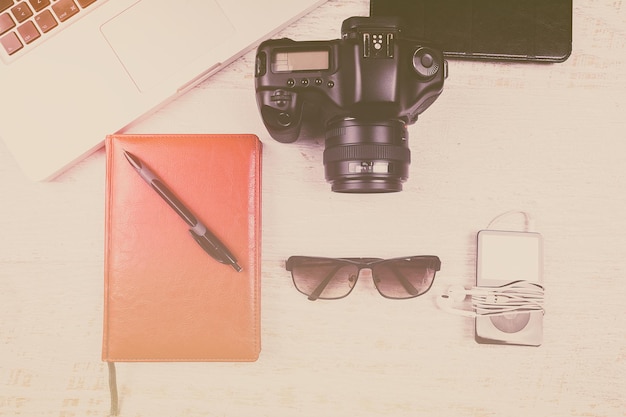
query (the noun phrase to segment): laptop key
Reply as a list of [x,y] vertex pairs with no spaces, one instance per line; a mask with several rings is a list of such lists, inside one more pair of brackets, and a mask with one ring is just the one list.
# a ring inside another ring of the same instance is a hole
[[85,8],[95,2],[97,0],[77,0],[77,3],[83,8]]
[[36,13],[37,12],[41,11],[41,10],[50,5],[50,0],[29,0],[29,3]]
[[20,35],[24,41],[28,44],[32,42],[41,36],[35,25],[32,21],[27,21],[27,22],[18,27],[17,30]]
[[33,14],[28,5],[24,2],[20,2],[15,6],[11,9],[11,11],[15,17],[19,24],[20,23],[21,23],[32,16]]
[[79,7],[75,4],[73,0],[59,0],[52,5],[52,8],[59,20],[59,21],[63,22],[65,21],[79,12]]
[[13,6],[14,2],[13,0],[0,0],[0,12],[1,12],[7,9],[11,6]]
[[15,32],[10,32],[1,38],[0,37],[0,42],[8,54],[11,55],[24,47],[22,43]]
[[41,13],[35,17],[35,21],[42,32],[45,33],[49,31],[58,25],[58,24],[52,13],[48,10],[46,10]]
[[5,13],[0,15],[0,35],[4,34],[6,32],[14,27],[15,27],[15,23],[11,17],[8,13]]

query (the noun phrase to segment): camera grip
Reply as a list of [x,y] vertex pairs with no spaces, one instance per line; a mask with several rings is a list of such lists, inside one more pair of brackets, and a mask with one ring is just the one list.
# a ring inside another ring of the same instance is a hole
[[268,94],[261,97],[260,110],[263,121],[270,135],[276,140],[283,143],[290,143],[297,140],[300,133],[302,122],[302,103],[297,99],[297,95],[293,93],[286,93],[282,91],[277,91],[270,95]]

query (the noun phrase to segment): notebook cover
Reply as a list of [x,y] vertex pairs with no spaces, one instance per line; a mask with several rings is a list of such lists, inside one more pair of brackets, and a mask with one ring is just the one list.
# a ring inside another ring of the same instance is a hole
[[370,16],[401,16],[406,24],[406,33],[412,37],[433,42],[443,49],[445,56],[449,58],[528,61],[535,62],[563,62],[570,56],[572,48],[572,0],[370,0]]
[[[124,361],[255,361],[260,351],[261,159],[261,143],[255,135],[114,135],[106,138],[107,171],[106,184],[103,360],[111,362]],[[142,178],[124,156],[124,151],[130,152],[158,176],[176,196],[233,253],[242,269],[239,273],[229,265],[219,263],[199,246],[189,232],[190,227]]]

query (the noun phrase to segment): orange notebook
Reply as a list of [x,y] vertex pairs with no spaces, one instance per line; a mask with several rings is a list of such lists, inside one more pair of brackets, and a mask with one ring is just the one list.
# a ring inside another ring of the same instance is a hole
[[[255,361],[260,353],[261,158],[261,143],[255,135],[113,135],[106,138],[107,167],[106,190],[104,331],[102,357],[106,362],[151,361]],[[221,252],[211,245],[216,240],[224,246]],[[172,194],[163,195],[165,188]]]

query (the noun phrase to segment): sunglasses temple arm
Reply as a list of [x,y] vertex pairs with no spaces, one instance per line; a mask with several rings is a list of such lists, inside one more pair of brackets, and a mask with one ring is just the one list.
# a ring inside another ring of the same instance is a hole
[[391,268],[395,275],[397,276],[398,280],[404,288],[409,294],[413,296],[418,296],[419,292],[404,275],[403,275],[394,267]]
[[337,271],[342,267],[338,266],[332,270],[326,277],[314,290],[308,297],[308,300],[313,301],[317,300],[320,296],[324,289],[325,289],[332,279]]

